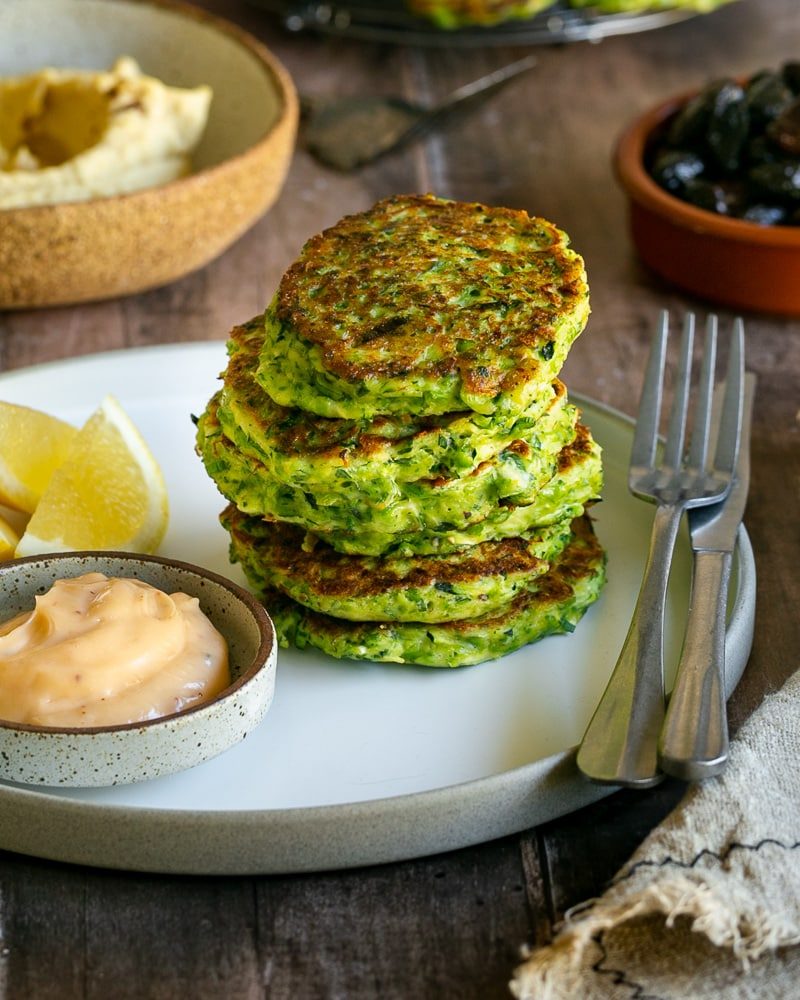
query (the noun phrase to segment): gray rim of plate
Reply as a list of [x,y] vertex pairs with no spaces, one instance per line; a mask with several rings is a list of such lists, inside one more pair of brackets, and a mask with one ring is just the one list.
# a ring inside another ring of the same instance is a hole
[[[617,789],[588,783],[576,770],[573,748],[507,771],[447,787],[364,802],[270,810],[214,811],[171,810],[78,802],[23,788],[0,785],[0,848],[46,859],[106,868],[176,874],[234,875],[295,873],[350,868],[406,860],[463,848],[525,830],[598,801]],[[726,635],[726,694],[729,698],[745,670],[753,639],[757,571],[747,530],[741,525],[737,539],[736,560],[738,586]],[[577,393],[572,398],[630,427],[634,423],[629,416]]]

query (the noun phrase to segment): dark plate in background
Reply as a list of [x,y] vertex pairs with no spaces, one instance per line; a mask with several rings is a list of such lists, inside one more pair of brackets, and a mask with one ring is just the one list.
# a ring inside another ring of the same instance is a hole
[[697,12],[684,9],[675,9],[636,13],[602,14],[591,8],[574,9],[559,1],[531,19],[510,21],[494,26],[444,30],[407,12],[402,0],[345,0],[341,3],[328,3],[321,0],[249,0],[252,4],[277,15],[289,31],[310,31],[374,41],[396,42],[415,45],[476,47],[492,45],[531,45],[600,40],[607,36],[651,30],[696,16]]

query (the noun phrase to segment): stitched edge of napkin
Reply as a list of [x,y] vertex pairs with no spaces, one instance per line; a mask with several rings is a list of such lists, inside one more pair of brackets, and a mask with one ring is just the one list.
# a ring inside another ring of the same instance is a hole
[[[721,777],[693,786],[676,809],[652,832],[602,896],[571,909],[552,944],[534,951],[528,948],[523,951],[524,963],[516,969],[509,989],[520,1000],[574,1000],[588,964],[602,960],[604,934],[631,921],[655,915],[663,917],[667,929],[680,917],[690,918],[692,930],[733,954],[744,968],[767,952],[800,943],[800,922],[789,914],[769,910],[749,892],[747,884],[737,885],[730,877],[729,864],[737,864],[737,856],[755,852],[763,859],[767,853],[798,850],[800,841],[787,835],[793,824],[768,837],[758,819],[749,831],[746,817],[740,816],[726,831],[722,822],[716,851],[709,845],[684,862],[670,849],[697,801],[704,796],[721,805],[736,801],[736,787],[753,773],[754,765],[773,759],[766,785],[780,797],[785,790],[777,777],[786,766],[797,768],[797,702],[800,695],[800,670],[776,693],[768,696],[734,740],[731,764]],[[758,830],[763,835],[750,838],[735,835]],[[650,868],[652,881],[644,882]]]
[[[589,950],[596,950],[602,959],[602,937],[608,931],[632,920],[654,915],[664,916],[666,928],[670,928],[679,917],[690,917],[692,931],[705,935],[715,946],[727,948],[748,968],[750,963],[766,952],[800,943],[800,935],[796,926],[762,909],[750,915],[720,898],[700,875],[678,874],[645,887],[633,901],[616,904],[600,901],[588,902],[578,918],[568,916],[562,929],[552,945],[535,952],[525,948],[523,956],[526,960],[510,984],[512,994],[521,1000],[574,1000],[581,985],[582,972]],[[784,849],[798,848],[800,844],[780,845]]]

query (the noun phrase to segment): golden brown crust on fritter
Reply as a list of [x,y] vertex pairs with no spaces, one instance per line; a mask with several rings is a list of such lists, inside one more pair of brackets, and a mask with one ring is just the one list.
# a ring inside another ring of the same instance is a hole
[[[603,549],[596,537],[589,516],[584,515],[572,521],[573,539],[547,574],[538,578],[533,589],[522,591],[512,600],[501,614],[482,619],[482,625],[487,629],[499,629],[506,620],[510,624],[534,601],[539,607],[546,603],[558,604],[567,600],[573,592],[572,582],[590,575],[595,566],[604,558]],[[474,628],[474,623],[469,621],[451,621],[446,626],[455,631],[469,631]]]
[[373,417],[370,421],[353,419],[335,419],[320,417],[293,408],[281,406],[270,399],[255,378],[259,349],[263,340],[263,317],[259,316],[232,329],[228,339],[234,347],[225,374],[225,382],[250,409],[253,414],[261,414],[267,430],[279,450],[288,454],[314,454],[320,457],[333,457],[356,448],[368,453],[380,449],[386,439],[437,432],[442,420],[403,414]]
[[442,588],[483,579],[490,576],[520,574],[537,575],[547,569],[547,563],[529,552],[530,543],[521,537],[481,543],[470,547],[466,553],[444,556],[430,556],[402,559],[343,555],[319,540],[309,552],[302,547],[307,533],[294,525],[261,521],[243,514],[230,504],[220,519],[232,536],[244,546],[257,549],[260,562],[270,567],[280,575],[303,581],[314,593],[331,597],[363,598],[393,590],[437,586]]
[[276,304],[277,319],[320,348],[325,369],[347,381],[418,374],[428,378],[458,374],[467,392],[489,399],[535,378],[534,351],[551,352],[565,318],[581,312],[587,292],[582,259],[567,248],[565,235],[550,223],[513,209],[446,201],[426,194],[388,198],[362,214],[352,215],[309,240],[280,283]]
[[[499,613],[483,615],[474,619],[452,620],[435,626],[439,631],[467,637],[476,633],[501,632],[513,628],[529,609],[536,608],[544,618],[547,612],[546,605],[560,606],[574,597],[574,584],[600,573],[605,559],[602,547],[594,535],[590,518],[585,515],[572,521],[573,538],[548,573],[537,578],[530,589],[521,591]],[[337,638],[351,639],[358,636],[358,630],[391,629],[392,623],[356,622],[341,619],[304,608],[303,613],[313,632],[326,635],[334,642]],[[278,609],[287,598],[278,591],[267,587],[259,593],[267,608]]]
[[563,474],[572,466],[589,456],[595,446],[589,428],[578,421],[576,429],[576,435],[572,442],[560,451],[558,458],[558,471]]
[[[264,336],[263,317],[259,316],[232,329],[229,335],[229,343],[232,349],[224,376],[225,386],[239,402],[247,407],[253,419],[258,420],[278,451],[290,455],[312,455],[317,458],[340,459],[346,463],[354,455],[368,456],[384,451],[387,442],[405,442],[412,439],[421,446],[427,440],[433,440],[454,421],[469,411],[430,416],[408,414],[378,415],[368,419],[320,417],[293,407],[280,406],[271,399],[255,378],[258,355]],[[556,378],[552,383],[553,397],[548,406],[554,410],[565,400],[566,387]]]

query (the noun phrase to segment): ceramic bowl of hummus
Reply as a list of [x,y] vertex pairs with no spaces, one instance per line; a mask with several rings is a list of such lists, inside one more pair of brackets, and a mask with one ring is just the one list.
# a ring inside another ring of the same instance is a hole
[[0,37],[14,42],[0,47],[0,309],[28,308],[117,297],[166,284],[210,262],[236,240],[268,210],[280,193],[294,149],[298,116],[298,97],[288,72],[260,42],[237,27],[191,6],[160,0],[6,0],[0,6]]
[[85,787],[130,784],[194,767],[237,744],[262,722],[273,700],[277,649],[273,624],[259,601],[232,581],[197,566],[160,557],[111,552],[80,552],[25,558],[0,565],[0,779],[28,785]]

